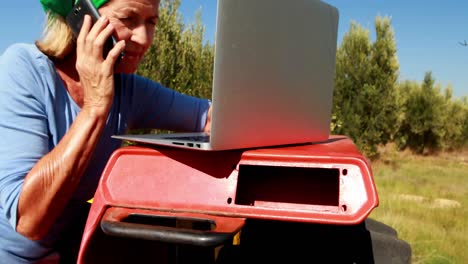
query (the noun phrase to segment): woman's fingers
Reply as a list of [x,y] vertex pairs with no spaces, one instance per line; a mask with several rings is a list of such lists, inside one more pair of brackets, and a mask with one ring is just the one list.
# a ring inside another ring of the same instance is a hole
[[86,46],[85,44],[86,37],[87,37],[92,25],[92,21],[90,16],[89,15],[85,15],[83,21],[83,23],[78,36],[77,39],[77,52],[82,54]]
[[125,48],[125,42],[126,41],[122,40],[118,42],[117,43],[109,52],[106,58],[104,59],[109,71],[116,64],[118,59]]
[[109,23],[109,19],[103,16],[93,24],[90,16],[86,15],[77,42],[77,55],[76,68],[80,77],[80,81],[83,88],[84,97],[83,102],[83,106],[90,107],[107,111],[112,103],[114,88],[113,75],[114,71],[113,67],[120,51],[124,49],[125,44],[124,41],[119,42],[113,50],[109,58],[103,58],[103,48],[104,44],[114,31],[114,27]]
[[101,70],[109,74],[113,74],[113,69],[116,62],[125,47],[125,43],[123,42],[114,47],[110,47],[112,51],[107,54],[104,54],[104,49],[107,48],[106,43],[111,37],[115,30],[112,24],[110,24],[109,20],[106,16],[102,16],[93,24],[91,17],[89,15],[85,15],[82,28],[81,28],[79,36],[77,40],[77,49],[78,57],[77,66],[83,68],[87,68],[91,67],[95,69],[101,65]]
[[110,37],[114,30],[113,26],[109,24],[109,19],[105,16],[101,16],[96,22],[91,29],[86,37],[87,47],[89,52],[94,56],[102,56],[103,52],[103,46],[107,38]]

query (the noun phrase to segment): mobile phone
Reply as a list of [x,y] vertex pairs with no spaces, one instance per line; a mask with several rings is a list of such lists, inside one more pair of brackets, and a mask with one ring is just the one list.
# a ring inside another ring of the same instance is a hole
[[[66,19],[67,24],[71,27],[75,38],[77,38],[83,23],[85,14],[87,14],[91,16],[93,24],[101,17],[98,11],[90,0],[77,0],[74,5],[72,9],[67,16]],[[116,45],[117,41],[114,36],[111,36],[104,45],[103,50],[103,58],[106,58],[109,51]],[[121,53],[117,61],[118,62],[125,54]]]

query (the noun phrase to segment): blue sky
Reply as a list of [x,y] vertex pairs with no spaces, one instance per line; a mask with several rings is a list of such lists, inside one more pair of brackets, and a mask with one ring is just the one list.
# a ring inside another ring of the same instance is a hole
[[[400,65],[400,79],[421,81],[426,71],[432,71],[434,79],[444,88],[448,85],[452,85],[455,97],[468,96],[468,47],[461,46],[459,42],[468,41],[468,1],[462,0],[349,0],[323,0],[326,2],[337,7],[340,13],[338,40],[340,43],[343,36],[349,29],[350,22],[355,21],[370,31],[371,40],[374,40],[374,19],[378,15],[391,17],[397,45],[397,54]],[[44,21],[44,14],[38,0],[29,0],[25,1],[4,1],[0,13],[0,53],[3,53],[7,46],[17,42],[32,42],[40,36]],[[192,21],[194,13],[198,8],[202,8],[202,20],[206,27],[206,41],[212,41],[215,33],[216,7],[216,0],[182,0],[181,12],[186,21]]]

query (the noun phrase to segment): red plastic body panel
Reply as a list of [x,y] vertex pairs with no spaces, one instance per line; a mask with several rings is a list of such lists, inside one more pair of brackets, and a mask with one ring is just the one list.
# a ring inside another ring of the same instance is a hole
[[150,146],[125,147],[118,150],[111,157],[104,171],[92,205],[82,242],[80,256],[85,251],[88,243],[99,224],[104,213],[110,207],[118,207],[135,209],[154,210],[155,214],[162,211],[178,214],[189,213],[238,218],[252,218],[328,224],[357,224],[363,221],[378,204],[378,197],[369,163],[350,139],[344,136],[331,136],[328,141],[320,143],[245,150],[219,151],[210,151],[184,150],[173,148],[158,148]]

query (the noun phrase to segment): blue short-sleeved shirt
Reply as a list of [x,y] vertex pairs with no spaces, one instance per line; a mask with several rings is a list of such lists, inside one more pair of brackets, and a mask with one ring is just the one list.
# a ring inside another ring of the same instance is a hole
[[0,57],[0,230],[0,263],[32,263],[54,251],[55,243],[79,210],[73,210],[79,205],[93,197],[101,174],[108,159],[114,150],[121,146],[121,141],[110,137],[114,134],[121,134],[132,128],[160,128],[187,131],[201,131],[206,121],[206,114],[210,104],[209,100],[192,97],[178,93],[155,82],[136,75],[115,74],[115,98],[104,129],[85,173],[68,206],[43,241],[31,241],[16,232],[17,208],[20,194],[24,179],[27,174],[39,159],[54,148],[68,130],[81,109],[70,97],[51,60],[37,49],[36,45],[24,44],[15,44],[8,48]]

